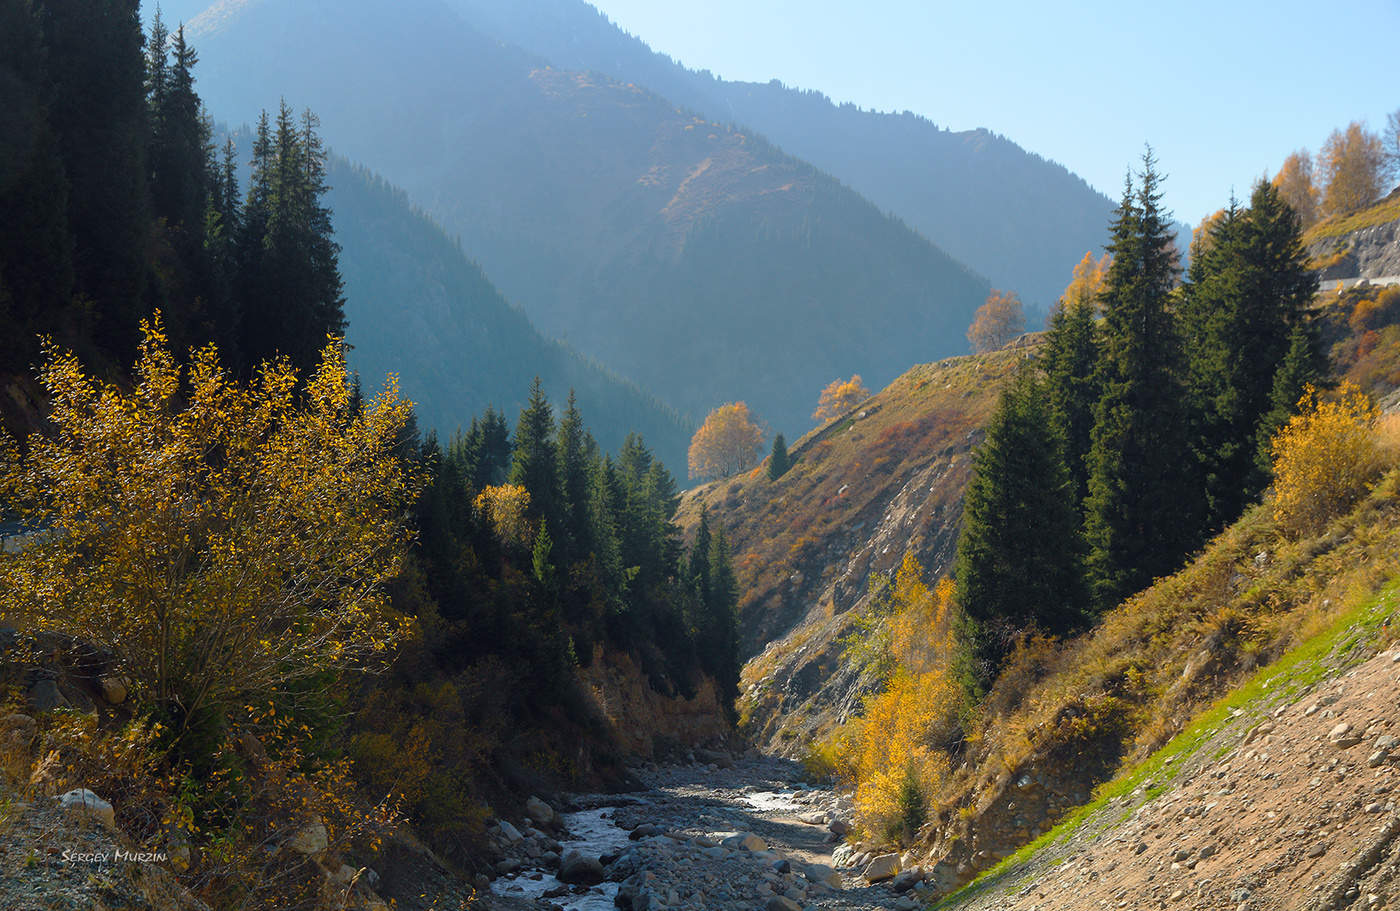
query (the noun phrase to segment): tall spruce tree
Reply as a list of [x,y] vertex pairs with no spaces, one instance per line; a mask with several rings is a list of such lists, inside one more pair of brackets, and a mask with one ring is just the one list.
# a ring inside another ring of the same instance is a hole
[[1092,602],[1098,610],[1107,609],[1154,578],[1174,570],[1200,537],[1203,498],[1189,452],[1188,413],[1185,403],[1181,346],[1169,300],[1178,272],[1178,258],[1167,215],[1161,209],[1160,177],[1149,149],[1136,193],[1129,180],[1111,228],[1111,261],[1102,296],[1105,310],[1100,378],[1102,393],[1097,405],[1091,443],[1085,528],[1090,548],[1088,562]]
[[576,560],[583,559],[593,550],[590,522],[590,512],[592,465],[597,458],[597,446],[585,428],[577,405],[575,393],[571,388],[566,409],[558,427],[556,445],[556,461],[558,473],[558,488],[561,499],[562,526],[560,539],[556,544],[559,565],[566,566]]
[[1193,263],[1183,297],[1182,324],[1188,343],[1190,400],[1194,414],[1193,449],[1199,462],[1208,505],[1207,528],[1214,530],[1234,520],[1268,482],[1257,456],[1262,421],[1270,409],[1275,377],[1289,352],[1292,334],[1303,322],[1304,308],[1316,291],[1316,277],[1309,271],[1298,219],[1271,184],[1260,180],[1252,192],[1249,209],[1240,210],[1234,201],[1210,227],[1210,236]]
[[1061,302],[1052,313],[1043,356],[1048,405],[1052,422],[1063,440],[1065,461],[1070,478],[1072,499],[1082,511],[1088,488],[1088,459],[1091,446],[1095,409],[1099,396],[1099,342],[1092,301]]
[[1079,507],[1063,457],[1063,441],[1054,426],[1045,389],[1029,369],[1023,369],[1002,396],[986,430],[986,437],[973,456],[974,472],[965,495],[963,521],[954,570],[978,683],[985,686],[994,679],[1002,661],[1020,635],[1033,632],[1061,635],[1074,629],[1084,621],[1087,604]]
[[540,379],[536,377],[532,384],[528,401],[519,416],[514,436],[514,452],[509,483],[525,487],[530,495],[530,516],[535,519],[543,519],[549,527],[559,528],[560,498],[556,450],[554,445],[555,425],[552,409],[544,393]]
[[338,269],[339,246],[333,240],[329,209],[324,206],[326,153],[316,132],[317,120],[308,110],[299,121],[284,100],[279,109],[274,130],[265,111],[260,117],[253,147],[251,180],[244,208],[240,236],[238,303],[242,328],[240,348],[247,367],[278,354],[287,355],[298,368],[310,369],[329,336],[344,333],[343,288]]

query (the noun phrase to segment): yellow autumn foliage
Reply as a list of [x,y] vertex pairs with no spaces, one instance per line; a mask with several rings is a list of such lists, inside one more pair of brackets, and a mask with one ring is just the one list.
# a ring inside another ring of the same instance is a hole
[[1309,385],[1299,404],[1300,411],[1272,438],[1275,518],[1283,528],[1295,534],[1315,532],[1344,511],[1364,493],[1385,467],[1386,459],[1374,428],[1381,413],[1360,388],[1348,382],[1343,384],[1334,397],[1325,398]]
[[819,397],[819,405],[812,415],[813,419],[822,424],[843,415],[870,397],[871,393],[864,385],[860,374],[855,374],[848,380],[835,379],[823,389]]
[[408,623],[388,613],[382,586],[397,573],[410,539],[409,508],[421,486],[421,474],[395,454],[411,410],[391,378],[384,391],[360,410],[353,403],[341,343],[331,339],[315,372],[302,385],[286,359],[264,364],[249,383],[227,375],[213,346],[192,351],[187,368],[176,363],[158,319],[142,324],[143,339],[130,390],[86,374],[75,356],[48,343],[40,376],[51,403],[51,433],[30,437],[26,452],[0,433],[0,500],[40,532],[18,553],[0,557],[0,619],[28,632],[50,631],[83,639],[114,655],[136,698],[177,711],[186,722],[207,709],[258,701],[388,657]]
[[908,831],[909,787],[917,787],[926,801],[935,783],[948,773],[947,747],[957,734],[963,693],[953,674],[954,640],[952,621],[953,583],[944,578],[931,591],[922,580],[918,560],[909,552],[896,573],[885,642],[894,669],[883,691],[868,698],[864,715],[841,727],[824,750],[837,774],[854,788],[858,824],[866,831],[885,837],[915,834]]
[[474,504],[478,512],[485,515],[497,537],[504,544],[527,548],[533,544],[535,528],[528,515],[531,501],[529,491],[522,485],[487,486],[477,497]]

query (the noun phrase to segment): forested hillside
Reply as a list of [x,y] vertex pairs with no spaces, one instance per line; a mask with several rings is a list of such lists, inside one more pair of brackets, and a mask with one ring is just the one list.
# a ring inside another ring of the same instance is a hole
[[[633,417],[676,431],[664,410],[563,347],[547,344],[446,237],[382,181],[329,160],[312,110],[262,112],[242,153],[231,138],[219,149],[196,89],[198,53],[158,18],[143,36],[135,4],[42,6],[0,3],[3,84],[14,91],[20,130],[5,132],[0,259],[0,370],[9,402],[32,398],[0,431],[0,696],[5,724],[0,793],[31,824],[100,825],[111,846],[159,845],[161,868],[119,887],[162,896],[160,907],[382,907],[426,908],[472,896],[462,879],[494,862],[483,831],[492,806],[517,807],[530,792],[621,783],[625,750],[649,756],[727,740],[738,669],[733,571],[722,529],[684,549],[673,521],[678,485],[640,435],[620,428]],[[451,346],[463,372],[499,392],[539,363],[614,408],[610,455],[587,427],[578,395],[551,406],[541,380],[504,396],[524,407],[473,414],[459,404],[477,388],[459,379],[436,405],[466,425],[448,438],[425,432],[393,377],[350,374],[342,264],[363,293],[394,296],[366,327],[366,359],[413,359],[404,336]],[[68,890],[85,907],[94,887],[28,864],[0,893],[7,908],[18,890]],[[328,183],[334,171],[356,227],[350,252],[336,242]],[[616,701],[647,706],[647,716],[619,716]],[[369,863],[393,873],[361,882]],[[30,851],[60,839],[52,827]]]
[[603,447],[617,452],[631,432],[642,434],[666,464],[682,465],[690,427],[676,412],[563,343],[544,338],[524,312],[506,301],[477,263],[427,215],[412,205],[405,193],[371,172],[334,155],[330,158],[328,199],[341,255],[351,367],[367,379],[397,372],[425,430],[434,427],[445,439],[489,406],[513,416],[524,406],[532,378],[538,375],[550,397],[563,401],[572,390]]
[[[473,29],[443,0],[418,0],[387,10],[318,2],[250,4],[195,20],[201,39],[201,87],[215,116],[235,122],[253,116],[251,100],[264,91],[287,92],[315,107],[330,143],[352,160],[368,162],[432,213],[543,331],[563,339],[682,411],[698,415],[721,402],[744,398],[774,429],[800,427],[808,420],[807,390],[856,371],[884,383],[904,365],[964,350],[963,330],[986,292],[985,281],[830,177],[778,151],[753,134],[683,113],[642,86],[547,67],[547,62]],[[268,64],[251,70],[244,63],[254,52]]]

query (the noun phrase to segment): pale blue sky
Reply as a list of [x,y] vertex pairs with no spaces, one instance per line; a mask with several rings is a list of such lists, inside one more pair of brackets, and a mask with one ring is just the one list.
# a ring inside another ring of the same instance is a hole
[[1315,153],[1332,129],[1360,119],[1379,133],[1388,112],[1400,108],[1400,78],[1392,46],[1400,32],[1400,0],[1343,0],[1338,5],[1294,0],[1143,3],[1126,0],[1072,3],[891,0],[593,0],[615,23],[688,66],[730,79],[764,81],[774,78],[868,108],[913,111],[952,129],[986,127],[1065,165],[1116,200],[1126,168],[1140,159],[1144,142],[1151,142],[1167,175],[1166,202],[1179,219],[1192,223],[1224,204],[1232,189],[1243,198],[1256,176],[1275,172],[1288,152],[1303,146]]

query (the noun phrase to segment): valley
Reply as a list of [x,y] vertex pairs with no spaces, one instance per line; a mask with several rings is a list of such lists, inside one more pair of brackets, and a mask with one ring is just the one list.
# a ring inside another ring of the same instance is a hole
[[[1277,14],[1230,48],[1297,117],[1286,134],[1229,99],[1256,98],[1259,86],[1211,66],[1233,8],[1192,26],[1126,9],[1070,20],[877,3],[854,18],[766,5],[628,8],[624,0],[176,0],[158,11],[133,0],[0,0],[0,668],[0,908],[22,911],[947,911],[1400,910],[1400,109],[1373,131],[1375,60],[1349,61],[1346,107],[1295,80],[1265,37],[1297,26]],[[1103,149],[1131,149],[1119,199],[1007,137],[1044,135],[1101,175]],[[619,23],[678,24],[745,80],[682,65]],[[795,88],[758,67],[803,67],[820,46],[825,85]],[[1129,88],[1123,74],[1172,48],[1171,79]],[[1187,228],[1170,206],[1209,185],[1217,209]],[[1162,91],[1168,83],[1214,121],[1202,127]],[[1354,14],[1340,8],[1308,27],[1318,37]]]

